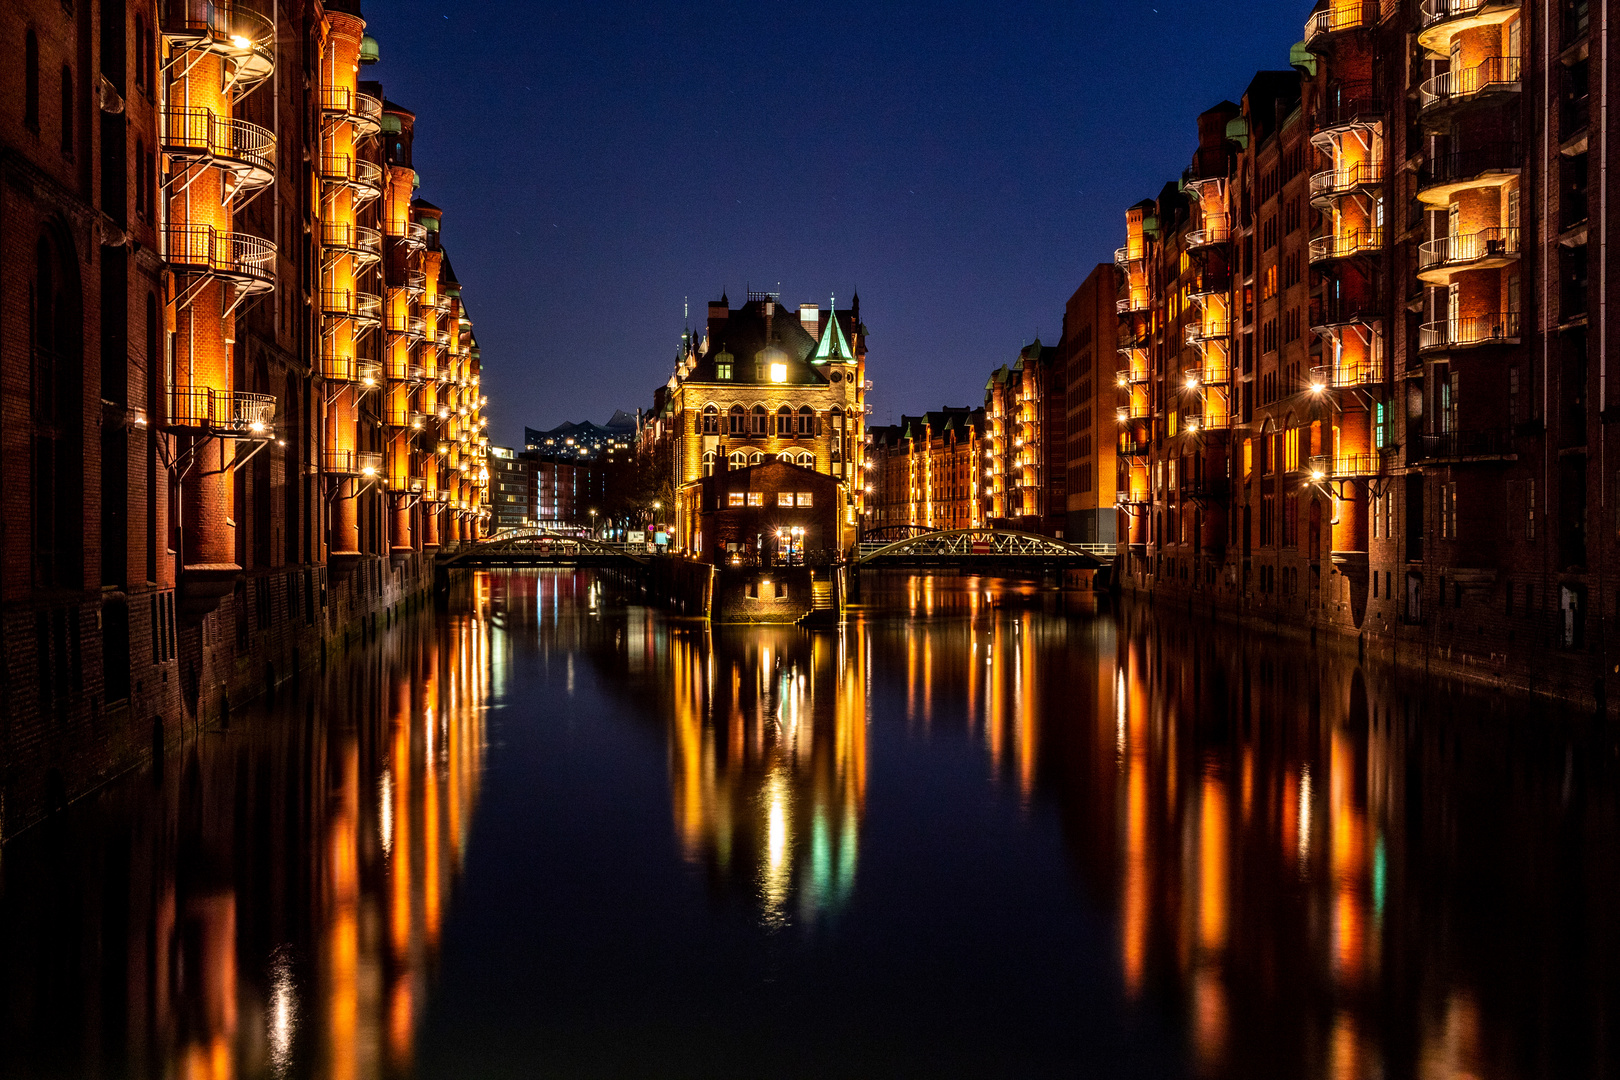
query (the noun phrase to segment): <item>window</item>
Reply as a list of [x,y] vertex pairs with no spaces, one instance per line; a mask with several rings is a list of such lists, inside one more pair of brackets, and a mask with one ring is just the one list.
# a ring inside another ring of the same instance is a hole
[[718,380],[729,380],[733,378],[732,369],[732,362],[721,361],[716,363],[716,376]]
[[790,492],[779,492],[777,506],[790,508],[794,506],[794,494]]
[[732,435],[746,435],[746,416],[743,408],[740,404],[731,406],[728,415],[728,433]]
[[1457,539],[1456,483],[1452,482],[1440,485],[1440,533],[1442,538]]
[[64,65],[61,70],[61,152],[70,159],[73,154],[73,131],[74,93],[72,72],[68,66]]
[[787,380],[787,369],[785,364],[779,363],[772,363],[769,367],[769,378],[772,383],[785,383]]
[[764,503],[763,493],[759,492],[747,492],[747,505],[751,507],[762,507]]
[[798,415],[798,435],[803,436],[812,436],[815,432],[815,418],[814,411],[808,406],[801,406]]
[[763,436],[767,434],[768,428],[768,413],[763,405],[757,405],[752,409],[751,420],[751,433],[757,436]]
[[1536,540],[1536,482],[1534,478],[1527,480],[1526,517],[1526,539],[1532,541]]
[[1275,296],[1278,288],[1278,272],[1276,264],[1265,268],[1262,279],[1261,301],[1268,300]]
[[31,130],[37,133],[39,129],[39,45],[36,32],[30,28],[26,33],[25,48],[24,124]]
[[746,492],[736,491],[728,493],[728,506],[741,506],[745,505],[746,499]]
[[711,404],[704,407],[701,416],[701,433],[707,435],[717,435],[719,431],[719,419],[717,407]]
[[1295,471],[1299,470],[1300,450],[1300,432],[1298,428],[1288,429],[1284,434],[1284,471]]
[[800,492],[796,494],[796,505],[802,507],[808,507],[813,505],[812,492]]
[[716,455],[714,451],[708,451],[703,454],[702,461],[702,476],[707,477],[712,476],[714,472],[716,464]]
[[775,432],[778,437],[791,437],[793,433],[793,416],[791,410],[786,406],[781,406],[776,414]]
[[728,461],[731,468],[740,469],[747,466],[747,454],[743,451],[735,451],[728,455]]
[[1386,404],[1378,401],[1375,405],[1374,416],[1374,444],[1377,449],[1384,449],[1388,444]]

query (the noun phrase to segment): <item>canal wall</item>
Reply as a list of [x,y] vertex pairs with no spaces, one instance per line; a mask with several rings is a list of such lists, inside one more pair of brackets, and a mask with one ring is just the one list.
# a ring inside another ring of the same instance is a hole
[[1331,569],[1327,587],[1343,594],[1324,609],[1300,596],[1297,605],[1289,595],[1257,597],[1206,587],[1123,575],[1117,580],[1121,597],[1165,614],[1183,614],[1289,639],[1341,648],[1361,656],[1434,675],[1464,680],[1523,694],[1551,697],[1594,710],[1620,710],[1620,675],[1606,639],[1609,620],[1588,612],[1574,628],[1567,624],[1568,613],[1558,608],[1556,595],[1512,616],[1480,606],[1460,585],[1447,598],[1449,603],[1415,621],[1398,615],[1399,600],[1388,597],[1384,587],[1378,602],[1352,603],[1353,582]]
[[[117,593],[73,620],[5,621],[6,637],[32,651],[42,642],[58,655],[71,655],[73,664],[58,666],[68,677],[40,675],[38,695],[12,695],[0,710],[0,843],[56,810],[227,718],[233,709],[306,671],[315,670],[387,627],[401,614],[431,602],[434,557],[428,552],[397,559],[384,556],[362,558],[342,568],[322,564],[242,572],[213,611],[189,621],[171,591],[148,593],[133,601]],[[121,608],[120,621],[129,627],[133,673],[123,698],[112,705],[100,648],[91,647],[106,630],[110,610]],[[137,613],[128,609],[133,602],[151,609]]]

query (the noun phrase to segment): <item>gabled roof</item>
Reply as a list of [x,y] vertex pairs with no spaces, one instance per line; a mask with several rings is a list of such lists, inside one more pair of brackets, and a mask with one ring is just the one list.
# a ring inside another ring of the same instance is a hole
[[838,361],[853,362],[854,357],[844,336],[837,313],[835,298],[830,298],[827,325],[811,363],[819,364]]

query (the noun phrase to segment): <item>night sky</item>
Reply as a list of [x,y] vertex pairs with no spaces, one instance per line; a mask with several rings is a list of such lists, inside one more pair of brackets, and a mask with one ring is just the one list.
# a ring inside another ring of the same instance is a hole
[[746,288],[780,290],[788,307],[861,293],[876,422],[939,405],[981,404],[986,375],[1035,336],[1055,342],[1066,297],[1122,240],[1124,208],[1180,174],[1192,156],[1197,113],[1225,98],[1237,99],[1257,68],[1283,68],[1309,9],[1308,2],[984,3],[721,4],[371,0],[364,11],[383,58],[362,76],[381,79],[388,98],[418,113],[415,159],[423,197],[445,209],[443,234],[477,330],[495,443],[519,444],[524,424],[541,427],[643,407],[670,373],[688,296],[695,328],[723,287],[737,305]]

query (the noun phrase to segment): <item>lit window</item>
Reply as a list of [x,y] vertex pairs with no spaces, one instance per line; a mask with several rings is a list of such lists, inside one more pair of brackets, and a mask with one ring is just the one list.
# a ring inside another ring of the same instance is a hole
[[730,492],[728,498],[728,505],[733,506],[743,506],[745,503],[745,492]]
[[757,492],[749,492],[747,495],[747,506],[763,507],[763,493]]
[[812,493],[808,492],[801,492],[796,495],[797,505],[807,507],[812,505]]
[[723,362],[716,365],[716,375],[718,380],[730,380],[732,377],[732,364]]
[[787,378],[787,370],[785,364],[777,363],[770,364],[770,381],[774,383],[785,383]]
[[778,505],[781,507],[792,507],[794,504],[794,494],[790,492],[780,492],[778,498]]

